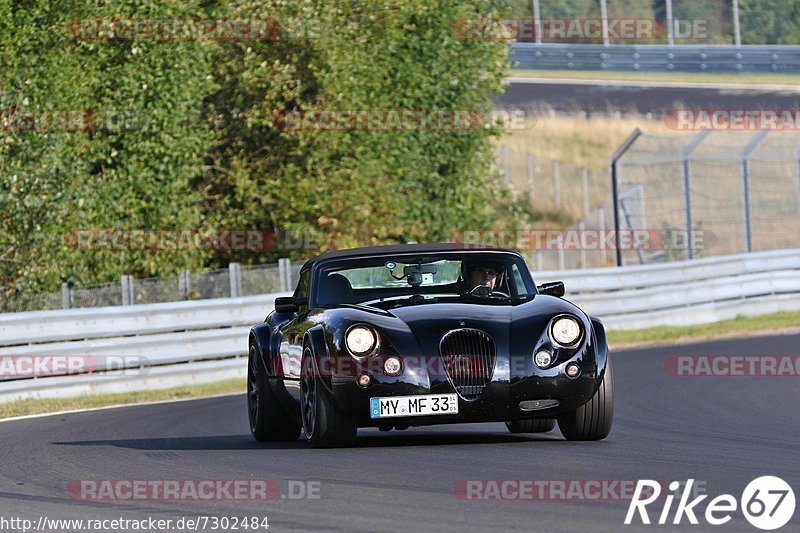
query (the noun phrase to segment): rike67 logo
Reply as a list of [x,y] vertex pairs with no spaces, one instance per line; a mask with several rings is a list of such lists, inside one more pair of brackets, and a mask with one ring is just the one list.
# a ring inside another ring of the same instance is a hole
[[[674,501],[678,496],[678,503],[671,521],[674,526],[680,524],[684,518],[692,525],[699,525],[698,514],[707,524],[716,526],[723,525],[731,521],[735,512],[740,509],[747,521],[753,526],[761,530],[776,530],[787,524],[793,517],[796,503],[794,493],[790,485],[780,478],[772,476],[764,476],[751,481],[744,490],[739,501],[731,494],[720,495],[708,502],[704,513],[700,512],[699,506],[709,495],[700,495],[690,501],[694,479],[689,479],[685,484],[674,481],[668,486],[671,493],[666,495],[663,506],[657,520],[657,524],[662,525],[669,523]],[[637,513],[642,524],[649,525],[651,520],[647,507],[661,498],[661,484],[653,480],[639,480],[624,523],[631,526]],[[684,487],[682,493],[678,494],[680,487]]]

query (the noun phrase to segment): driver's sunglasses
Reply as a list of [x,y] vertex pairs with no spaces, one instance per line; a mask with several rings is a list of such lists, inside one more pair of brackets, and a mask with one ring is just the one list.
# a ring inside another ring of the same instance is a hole
[[492,269],[476,268],[471,271],[473,275],[474,274],[478,274],[482,276],[487,276],[491,278],[497,277],[499,273],[495,270]]

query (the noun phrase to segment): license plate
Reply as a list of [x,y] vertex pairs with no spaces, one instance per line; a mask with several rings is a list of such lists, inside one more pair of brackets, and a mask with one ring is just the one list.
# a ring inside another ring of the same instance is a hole
[[456,394],[447,394],[443,395],[422,395],[393,397],[371,398],[370,403],[371,418],[378,418],[412,416],[450,414],[458,414],[458,402]]

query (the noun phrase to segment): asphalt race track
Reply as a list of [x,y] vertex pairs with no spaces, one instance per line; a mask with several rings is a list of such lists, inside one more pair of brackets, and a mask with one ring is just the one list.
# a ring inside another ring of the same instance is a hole
[[678,108],[684,109],[755,110],[763,109],[774,110],[795,110],[800,108],[800,87],[788,90],[755,86],[745,87],[740,86],[716,88],[701,85],[695,86],[667,86],[655,83],[649,84],[597,82],[576,80],[565,82],[554,80],[538,81],[526,80],[522,82],[512,82],[498,101],[497,106],[506,109],[537,109],[545,105],[557,112],[567,113],[579,110],[590,112],[606,112],[610,109],[643,114],[652,113],[658,116],[671,109]]
[[[0,505],[3,517],[47,518],[171,518],[203,516],[269,516],[270,531],[313,530],[360,531],[488,531],[492,530],[551,531],[757,531],[738,510],[725,526],[688,526],[685,517],[682,526],[623,525],[629,500],[583,501],[478,501],[457,498],[452,488],[460,480],[659,480],[665,483],[691,478],[702,482],[711,498],[727,492],[738,499],[748,482],[763,475],[779,475],[797,491],[800,487],[800,377],[673,377],[664,370],[665,359],[673,355],[798,355],[800,335],[786,335],[615,353],[616,418],[611,437],[600,443],[566,443],[557,431],[540,436],[511,436],[502,424],[454,426],[381,433],[376,430],[360,430],[356,449],[312,450],[302,441],[285,444],[258,444],[248,433],[244,395],[70,414],[0,423]],[[283,496],[288,496],[288,480],[318,482],[319,499],[276,499],[264,502],[218,501],[79,501],[67,495],[68,482],[83,479],[279,479]],[[800,510],[782,531],[800,531]],[[656,522],[662,506],[659,502],[649,515]],[[710,497],[698,507],[701,516]]]

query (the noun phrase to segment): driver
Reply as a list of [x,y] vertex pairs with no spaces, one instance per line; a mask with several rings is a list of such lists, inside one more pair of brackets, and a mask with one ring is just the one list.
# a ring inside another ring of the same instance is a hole
[[494,292],[502,293],[504,268],[499,264],[479,261],[471,262],[462,262],[462,276],[463,282],[466,287],[464,292],[469,292],[476,295],[490,295]]
[[490,291],[495,289],[497,285],[499,273],[496,267],[484,265],[474,265],[469,268],[468,274],[469,285],[470,289],[479,286],[483,286],[489,289]]

